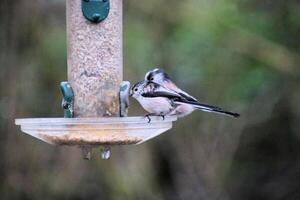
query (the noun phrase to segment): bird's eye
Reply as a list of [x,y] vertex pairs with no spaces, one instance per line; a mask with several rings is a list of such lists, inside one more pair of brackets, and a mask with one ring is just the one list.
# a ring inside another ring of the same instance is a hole
[[149,79],[152,81],[155,79],[153,77]]
[[136,89],[135,87],[134,91],[138,91],[137,87]]

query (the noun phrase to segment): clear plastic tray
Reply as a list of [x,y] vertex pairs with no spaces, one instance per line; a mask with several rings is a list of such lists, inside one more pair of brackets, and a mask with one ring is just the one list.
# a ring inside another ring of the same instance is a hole
[[82,146],[89,145],[116,145],[139,144],[144,142],[170,129],[173,121],[178,119],[175,117],[165,117],[164,121],[162,117],[156,116],[151,116],[151,121],[149,124],[147,117],[118,117],[96,118],[34,118],[16,119],[15,121],[16,125],[20,125],[22,131],[32,136],[51,144],[60,145],[78,145]]

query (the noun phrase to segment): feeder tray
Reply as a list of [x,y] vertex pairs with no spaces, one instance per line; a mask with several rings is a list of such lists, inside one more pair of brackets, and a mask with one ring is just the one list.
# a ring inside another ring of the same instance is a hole
[[68,145],[89,146],[100,145],[104,146],[119,145],[140,144],[168,130],[172,127],[172,122],[176,120],[176,117],[165,117],[164,121],[161,117],[156,116],[152,116],[149,124],[148,119],[144,117],[123,117],[95,118],[38,118],[16,119],[15,121],[16,125],[20,125],[22,131],[49,144],[58,145]]

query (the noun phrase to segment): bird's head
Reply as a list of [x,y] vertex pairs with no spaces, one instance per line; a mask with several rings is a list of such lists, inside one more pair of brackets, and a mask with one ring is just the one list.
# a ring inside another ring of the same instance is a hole
[[140,81],[133,85],[130,91],[130,96],[131,96],[137,99],[138,98],[140,97],[146,83],[146,81],[142,80],[144,81]]
[[165,81],[169,81],[170,79],[168,75],[161,69],[160,68],[156,68],[148,72],[145,76],[145,80],[148,81],[153,82],[158,84],[163,85]]

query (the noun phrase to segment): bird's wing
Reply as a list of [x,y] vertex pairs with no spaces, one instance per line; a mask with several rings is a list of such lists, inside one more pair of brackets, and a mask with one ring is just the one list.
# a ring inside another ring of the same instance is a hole
[[144,87],[144,89],[141,95],[144,97],[163,97],[171,99],[171,100],[176,99],[180,99],[182,98],[181,95],[180,95],[174,91],[168,89],[156,83],[150,82]]
[[141,94],[141,96],[146,97],[152,98],[155,97],[164,97],[172,100],[175,99],[182,98],[179,96],[175,95],[171,93],[166,92],[162,92],[158,91],[159,92],[145,92]]
[[194,102],[198,102],[199,104],[198,100],[184,91],[182,90],[178,87],[170,80],[166,81],[165,80],[164,86],[168,89],[173,91],[180,95],[182,97],[189,101]]
[[187,94],[187,93],[183,91],[181,92],[177,93],[187,100],[192,102],[199,103],[197,99]]

